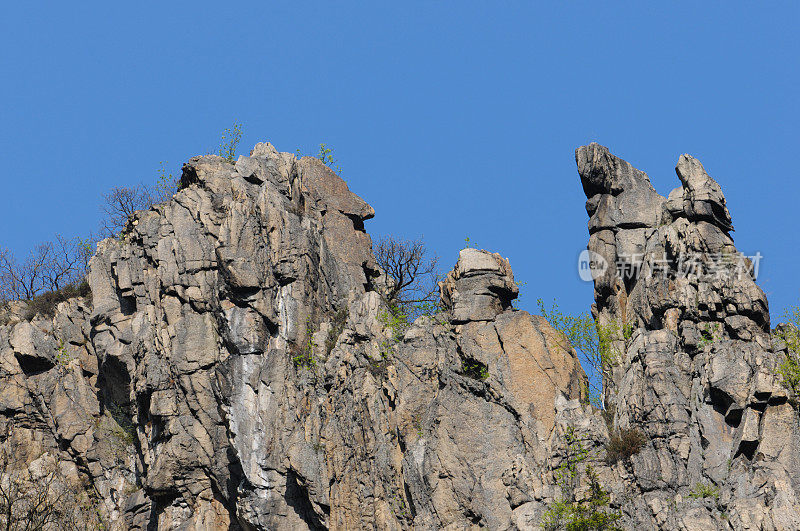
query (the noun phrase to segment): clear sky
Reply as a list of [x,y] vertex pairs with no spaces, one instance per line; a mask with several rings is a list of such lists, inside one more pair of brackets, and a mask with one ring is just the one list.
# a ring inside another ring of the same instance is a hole
[[592,286],[579,280],[575,261],[588,240],[584,199],[574,164],[574,148],[597,140],[648,174],[662,195],[679,184],[673,169],[681,152],[697,156],[723,187],[736,229],[734,237],[739,250],[764,255],[758,282],[769,296],[773,318],[800,299],[800,221],[798,167],[799,79],[798,2],[460,2],[224,2],[94,2],[4,2],[0,12],[0,143],[3,155],[0,207],[0,244],[20,254],[56,233],[79,236],[97,228],[102,193],[111,187],[154,181],[161,160],[177,173],[186,158],[216,149],[221,130],[240,120],[246,130],[239,152],[246,154],[256,141],[270,140],[279,150],[312,152],[321,141],[333,147],[351,189],[372,204],[378,214],[366,227],[373,236],[387,232],[409,238],[422,236],[449,269],[466,239],[509,258],[518,280],[525,282],[520,307],[534,310],[536,298],[556,299],[570,312],[587,310],[592,301]]

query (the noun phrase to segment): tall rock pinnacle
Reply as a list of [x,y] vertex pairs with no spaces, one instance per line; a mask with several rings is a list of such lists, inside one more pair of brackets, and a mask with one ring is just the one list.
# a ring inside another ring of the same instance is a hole
[[[641,429],[650,442],[632,458],[626,471],[641,495],[639,512],[652,512],[654,525],[669,528],[703,529],[724,514],[735,529],[800,529],[798,495],[800,484],[800,434],[797,411],[789,404],[776,370],[780,356],[772,350],[767,299],[755,282],[759,256],[747,257],[738,252],[729,234],[733,226],[720,186],[705,171],[700,161],[682,154],[675,169],[683,186],[672,191],[666,201],[655,193],[646,175],[595,143],[576,150],[576,161],[587,198],[590,240],[587,249],[600,255],[609,267],[594,279],[597,322],[615,332],[614,350],[617,354],[607,372],[605,400],[617,427]],[[674,503],[676,495],[686,498],[697,483],[718,488],[718,512]]]

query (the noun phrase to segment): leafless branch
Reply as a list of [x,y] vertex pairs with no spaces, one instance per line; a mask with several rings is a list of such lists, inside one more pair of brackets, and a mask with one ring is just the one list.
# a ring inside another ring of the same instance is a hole
[[149,209],[157,199],[152,191],[143,185],[138,185],[133,187],[115,187],[103,196],[104,202],[102,209],[104,217],[101,223],[101,231],[104,237],[116,237],[125,229],[130,219],[136,211]]
[[13,461],[5,451],[0,451],[0,528],[8,531],[59,530],[100,529],[102,525],[101,518],[86,492],[80,492],[69,486],[67,480],[59,472],[55,463],[40,477],[33,478],[26,468],[15,468]]
[[18,262],[10,250],[0,250],[0,301],[15,300],[29,300],[46,291],[57,291],[71,284],[79,284],[85,277],[88,265],[88,258],[91,254],[91,248],[83,241],[77,238],[68,239],[57,234],[55,241],[42,243],[33,250],[24,262]]
[[437,304],[439,296],[438,283],[439,277],[437,273],[438,259],[435,255],[429,254],[422,240],[401,240],[389,235],[379,238],[373,248],[378,264],[394,281],[386,296],[387,302],[392,306],[397,306],[405,310],[415,305],[422,304]]

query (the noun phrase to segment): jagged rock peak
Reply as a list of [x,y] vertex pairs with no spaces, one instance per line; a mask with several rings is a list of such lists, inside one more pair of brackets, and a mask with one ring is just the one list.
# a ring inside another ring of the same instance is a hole
[[[720,186],[715,180],[708,175],[700,161],[687,154],[682,154],[675,169],[682,184],[683,213],[691,220],[705,220],[715,224],[725,231],[732,231],[733,227],[730,214],[727,208],[725,199]],[[674,195],[670,194],[671,200]]]
[[648,176],[625,161],[613,155],[606,147],[594,143],[576,149],[576,161],[583,188],[587,197],[586,210],[590,217],[589,227],[590,233],[617,227],[635,228],[654,227],[659,225],[664,215],[663,208],[664,199],[653,188]]
[[611,154],[608,148],[596,143],[576,148],[575,156],[578,169],[587,198],[599,193],[609,193],[616,196],[626,190],[637,188],[645,188],[654,191],[648,176],[643,172],[633,167],[630,163]]

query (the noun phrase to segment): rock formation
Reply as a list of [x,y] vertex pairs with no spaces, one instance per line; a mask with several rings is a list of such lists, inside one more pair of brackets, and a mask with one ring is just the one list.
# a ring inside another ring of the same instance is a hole
[[[576,158],[589,212],[589,247],[611,266],[595,279],[596,318],[613,331],[613,359],[605,376],[605,414],[587,403],[587,380],[572,346],[545,319],[511,307],[518,292],[508,260],[486,251],[465,248],[441,286],[443,312],[401,327],[390,323],[383,295],[391,282],[377,265],[364,224],[375,212],[319,160],[277,152],[270,144],[260,144],[233,165],[216,156],[194,157],[184,167],[179,191],[171,201],[135,215],[122,238],[101,241],[90,268],[91,298],[61,302],[55,316],[24,320],[24,303],[9,304],[0,327],[0,443],[12,460],[3,474],[25,469],[48,455],[75,486],[89,491],[113,529],[465,529],[537,529],[547,508],[563,496],[562,467],[576,437],[604,486],[626,529],[800,529],[800,437],[797,411],[775,375],[780,345],[773,347],[765,296],[735,258],[731,221],[720,187],[694,158],[682,155],[676,168],[682,185],[664,199],[654,191],[646,175],[595,144],[578,149]],[[604,447],[615,433],[630,428],[641,430],[646,440],[639,452],[615,463],[606,461]],[[686,275],[678,258],[691,255],[700,263]],[[714,489],[714,496],[694,496],[698,483]]]
[[[646,521],[663,528],[711,528],[729,525],[736,529],[800,529],[800,435],[797,409],[791,405],[776,373],[777,356],[772,347],[767,300],[752,278],[754,263],[738,254],[730,236],[731,220],[719,185],[705,171],[700,161],[683,154],[675,168],[682,185],[671,192],[666,200],[655,193],[646,174],[610,154],[606,147],[593,144],[577,149],[576,160],[587,200],[590,233],[589,250],[600,254],[611,267],[594,281],[597,319],[630,331],[630,337],[618,341],[619,359],[606,382],[606,401],[615,412],[615,426],[642,428],[649,443],[618,473],[637,494],[628,510],[637,521]],[[702,504],[686,496],[697,483],[713,485],[719,490],[715,502]]]

